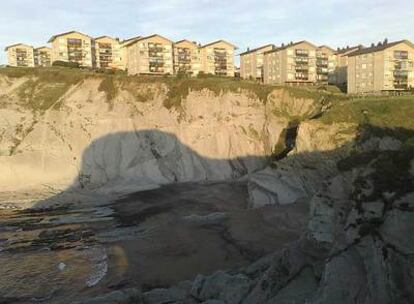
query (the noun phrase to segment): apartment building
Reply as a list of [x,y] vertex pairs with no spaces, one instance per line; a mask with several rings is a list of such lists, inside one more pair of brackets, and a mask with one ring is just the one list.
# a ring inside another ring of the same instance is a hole
[[224,40],[219,40],[205,45],[200,48],[201,52],[201,61],[202,71],[207,74],[210,74],[222,76],[227,76],[234,77],[235,70],[234,69],[234,53],[237,48],[236,46]]
[[240,77],[244,79],[263,79],[263,74],[264,52],[272,50],[276,48],[274,44],[269,44],[251,50],[247,48],[247,51],[240,54]]
[[263,68],[264,72],[264,84],[311,84],[317,82],[316,55],[317,47],[312,43],[305,41],[290,43],[264,53],[264,64]]
[[114,38],[107,36],[101,36],[94,39],[95,60],[96,68],[107,69],[118,69],[122,70],[125,69],[124,63],[122,59],[122,47],[121,43],[118,38]]
[[194,76],[198,75],[201,70],[201,54],[199,46],[194,42],[189,41],[184,39],[184,40],[177,41],[174,45],[174,74],[185,74]]
[[157,34],[155,34],[150,36],[139,38],[123,45],[126,50],[128,58],[127,65],[128,75],[148,74],[174,74],[173,59],[173,42],[170,40]]
[[8,64],[9,66],[18,67],[33,67],[35,66],[34,55],[34,49],[32,46],[20,43],[18,44],[10,45],[5,48],[5,52],[7,52]]
[[348,57],[348,81],[347,83],[348,93],[363,93],[402,90],[406,90],[414,87],[414,46],[409,40],[403,40],[390,43],[386,40],[367,48],[361,49],[352,53]]
[[51,60],[51,55],[52,51],[51,48],[44,46],[37,48],[34,49],[34,65],[37,67],[50,67],[52,63]]
[[52,47],[52,63],[55,61],[60,61],[73,62],[77,63],[82,67],[93,68],[95,60],[94,56],[93,45],[94,41],[93,38],[85,34],[75,31],[68,32],[52,36],[47,43],[51,43]]
[[322,84],[328,84],[334,83],[335,79],[336,57],[336,51],[330,47],[325,45],[321,45],[316,50],[316,65],[317,83]]
[[123,70],[125,70],[127,69],[128,59],[128,48],[125,46],[128,46],[130,43],[139,39],[143,37],[139,36],[136,36],[126,39],[122,40],[120,44],[121,46],[121,65],[123,66]]
[[347,80],[348,60],[348,56],[354,52],[360,50],[364,46],[360,45],[358,46],[346,47],[337,49],[334,56],[335,58],[335,67],[334,72],[329,82],[345,90],[347,86]]

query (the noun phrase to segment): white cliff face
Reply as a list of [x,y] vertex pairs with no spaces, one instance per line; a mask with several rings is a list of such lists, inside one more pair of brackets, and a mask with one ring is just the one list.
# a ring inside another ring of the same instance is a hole
[[[30,111],[16,105],[18,98],[13,90],[1,98],[5,104],[0,110],[2,136],[0,140],[0,184],[3,191],[43,187],[47,186],[61,188],[80,185],[89,188],[96,188],[107,184],[106,191],[133,188],[138,189],[173,182],[216,180],[236,178],[264,167],[270,147],[275,145],[286,122],[269,113],[261,101],[243,93],[224,93],[218,96],[207,90],[190,92],[183,102],[181,110],[168,109],[162,104],[166,97],[166,88],[159,84],[144,84],[140,89],[155,92],[150,100],[139,102],[126,90],[120,90],[110,106],[107,102],[105,92],[99,92],[100,79],[86,79],[69,90],[61,99],[59,109],[50,109],[41,114]],[[19,134],[16,129],[23,130]]]

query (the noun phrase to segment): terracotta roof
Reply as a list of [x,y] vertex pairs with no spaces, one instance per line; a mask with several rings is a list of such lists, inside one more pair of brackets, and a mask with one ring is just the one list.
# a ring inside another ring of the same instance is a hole
[[268,44],[266,45],[265,45],[258,47],[254,49],[249,50],[239,54],[240,56],[255,52],[262,49],[267,47],[272,46],[272,50],[273,49],[277,47],[273,44]]
[[55,35],[54,35],[48,40],[48,44],[49,43],[53,42],[56,38],[62,36],[74,33],[77,33],[85,36],[91,38],[89,39],[94,39],[90,36],[77,31],[69,31],[67,32]]
[[22,43],[19,43],[11,45],[5,47],[5,51],[6,51],[10,48],[15,47],[20,45],[22,46],[29,47],[33,48],[33,46],[26,44]]
[[202,47],[202,48],[210,46],[214,44],[222,42],[227,44],[235,48],[236,49],[238,48],[234,45],[222,39],[219,40],[217,40],[210,43],[204,45],[200,47]]
[[392,47],[401,43],[406,43],[410,45],[410,46],[414,48],[414,45],[408,40],[401,40],[399,41],[394,41],[396,42],[378,44],[378,45],[360,49],[348,55],[351,56],[356,56],[369,53],[378,52],[386,49]]
[[132,45],[139,41],[148,39],[153,37],[157,37],[156,36],[164,39],[169,41],[169,42],[173,43],[173,41],[158,34],[153,34],[153,35],[142,37],[136,39],[132,41],[125,43],[124,46],[125,47]]
[[317,46],[305,40],[303,40],[291,44],[287,44],[278,48],[271,50],[264,53],[266,54],[282,50],[292,47],[293,47],[302,43],[306,43],[314,47],[315,48],[317,48]]

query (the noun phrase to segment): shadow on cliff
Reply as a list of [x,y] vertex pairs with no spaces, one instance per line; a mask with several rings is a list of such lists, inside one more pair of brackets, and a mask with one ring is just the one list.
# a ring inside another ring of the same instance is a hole
[[[240,157],[219,159],[201,155],[187,145],[183,143],[172,133],[152,129],[133,132],[119,132],[103,136],[92,141],[82,154],[81,162],[78,174],[74,179],[72,185],[62,192],[54,196],[38,202],[33,207],[38,208],[48,208],[53,201],[58,201],[66,194],[71,194],[77,192],[94,192],[105,195],[120,195],[154,188],[158,186],[176,183],[195,182],[213,182],[231,180],[236,180],[248,174],[264,168],[271,159],[271,155],[248,155]],[[237,143],[227,142],[220,144],[220,133],[216,138],[212,138],[204,149],[208,151],[213,155],[223,155],[242,152]],[[254,147],[255,151],[271,151],[264,142],[261,146]],[[242,144],[252,144],[246,141]]]
[[[149,130],[111,134],[94,140],[83,153],[79,174],[68,189],[55,196],[37,203],[34,207],[45,210],[44,216],[55,206],[51,202],[60,201],[65,194],[72,195],[75,191],[107,194],[111,199],[118,197],[117,203],[110,208],[116,210],[118,222],[107,222],[107,233],[101,234],[103,224],[92,221],[94,216],[104,218],[105,214],[86,211],[78,231],[61,229],[51,233],[42,233],[48,238],[37,242],[44,246],[46,241],[54,243],[54,249],[72,248],[74,241],[82,240],[89,246],[98,242],[112,242],[116,238],[110,249],[110,262],[122,261],[120,271],[111,264],[112,273],[103,285],[113,289],[140,284],[143,290],[167,286],[192,277],[198,273],[210,273],[218,269],[229,269],[238,265],[246,265],[269,253],[278,250],[301,236],[309,213],[307,204],[300,203],[269,209],[262,208],[249,211],[249,215],[235,216],[228,224],[224,222],[226,212],[209,207],[204,201],[193,207],[194,201],[178,194],[183,189],[177,183],[234,180],[261,169],[275,159],[277,170],[286,171],[286,164],[293,176],[301,169],[318,171],[318,165],[332,166],[325,175],[319,175],[322,181],[337,173],[370,166],[369,175],[361,175],[362,179],[372,180],[374,190],[369,198],[356,193],[355,202],[374,201],[386,192],[393,192],[398,196],[413,190],[414,184],[411,165],[414,154],[412,143],[413,130],[380,128],[364,124],[357,131],[356,138],[333,150],[287,154],[286,158],[258,156],[216,159],[203,156],[191,149],[172,134],[156,130]],[[168,185],[161,195],[148,192],[138,192],[159,185]],[[248,194],[242,187],[230,189],[241,193],[234,200],[241,200]],[[59,220],[46,225],[42,214],[40,224],[44,228],[60,226]],[[264,212],[267,222],[257,221],[256,212]],[[295,138],[285,138],[287,149],[291,149]],[[154,230],[153,226],[143,224],[150,219],[161,227]],[[207,187],[202,194],[217,199]],[[267,227],[280,224],[290,229],[274,229]],[[287,137],[297,132],[285,132]],[[118,196],[109,196],[114,190]],[[172,219],[166,216],[171,215],[180,219]],[[223,206],[230,202],[221,200]],[[28,228],[37,226],[30,222]],[[60,210],[61,214],[66,215],[66,210]],[[295,232],[290,225],[297,225]],[[374,229],[370,225],[367,234]],[[203,214],[214,215],[203,218]],[[69,217],[75,217],[69,210]],[[276,218],[270,215],[276,211]],[[224,192],[230,188],[220,188]],[[247,241],[243,238],[247,231]],[[94,239],[95,234],[102,239]],[[280,153],[287,153],[283,148]],[[364,188],[363,180],[359,181]]]
[[[262,169],[273,162],[277,166],[277,161],[284,161],[308,168],[316,169],[320,160],[334,160],[333,167],[339,170],[349,170],[353,167],[365,165],[379,155],[380,143],[375,144],[366,151],[355,149],[357,143],[365,142],[372,137],[380,138],[385,137],[396,139],[400,143],[411,142],[414,137],[414,131],[401,128],[383,128],[365,124],[358,127],[355,138],[334,150],[305,152],[299,153],[287,154],[294,149],[297,133],[297,126],[293,132],[289,126],[282,135],[275,147],[271,147],[266,143],[255,149],[268,152],[261,155],[249,155],[240,157],[219,159],[201,155],[179,140],[174,134],[157,130],[142,130],[134,132],[120,132],[106,135],[92,141],[83,153],[79,173],[74,180],[71,186],[61,193],[47,199],[37,202],[34,207],[39,208],[48,207],[52,201],[57,201],[67,193],[73,193],[79,190],[106,195],[114,194],[120,196],[139,191],[153,189],[159,186],[177,183],[202,182],[233,181]],[[212,147],[211,154],[222,154],[228,153],[229,148],[235,150],[231,142],[224,143],[220,146],[219,134],[210,141]],[[390,142],[385,150],[398,150],[394,142]],[[404,150],[410,155],[412,148],[411,146]],[[400,153],[391,162],[398,162]]]

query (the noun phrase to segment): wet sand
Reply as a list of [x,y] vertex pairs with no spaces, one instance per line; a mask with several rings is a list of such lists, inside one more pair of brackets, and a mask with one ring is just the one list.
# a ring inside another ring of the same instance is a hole
[[199,184],[188,183],[165,186],[154,190],[135,193],[122,198],[109,205],[85,208],[64,208],[40,211],[0,211],[0,264],[8,266],[0,268],[0,303],[66,303],[125,287],[139,287],[145,290],[161,286],[168,286],[183,280],[193,279],[198,273],[209,274],[219,270],[232,270],[246,265],[268,254],[297,239],[307,223],[308,209],[306,205],[297,205],[256,209],[247,209],[247,188],[245,183],[219,183]]

